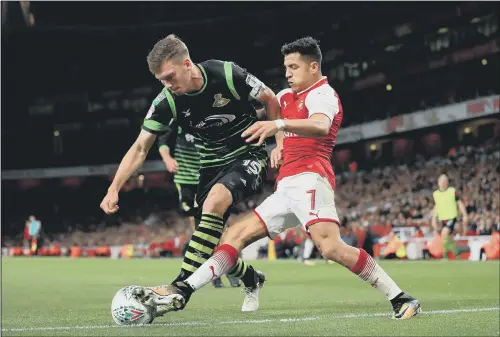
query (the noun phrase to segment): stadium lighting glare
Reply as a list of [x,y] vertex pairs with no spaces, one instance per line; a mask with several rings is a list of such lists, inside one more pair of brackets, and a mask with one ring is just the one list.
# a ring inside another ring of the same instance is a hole
[[483,58],[481,62],[483,66],[485,66],[489,63],[488,62],[487,60]]
[[55,130],[53,134],[54,134],[55,137],[58,137],[60,134],[59,130]]
[[391,84],[387,84],[386,86],[386,90],[389,91],[393,90],[392,89],[392,85]]
[[470,134],[471,132],[471,131],[470,127],[466,127],[465,126],[464,131],[466,134]]
[[370,150],[373,151],[377,150],[377,145],[375,144],[371,144],[370,146]]

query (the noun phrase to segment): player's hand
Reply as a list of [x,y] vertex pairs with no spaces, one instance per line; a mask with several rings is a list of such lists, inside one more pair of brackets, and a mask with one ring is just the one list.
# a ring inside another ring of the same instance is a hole
[[108,215],[116,213],[120,207],[117,205],[118,201],[118,192],[108,191],[107,195],[105,196],[100,205],[100,207]]
[[247,143],[251,142],[256,139],[259,139],[256,145],[261,145],[265,140],[267,138],[275,135],[278,131],[278,127],[274,121],[261,121],[257,122],[251,126],[242,133],[242,137],[246,137],[251,136],[245,140]]
[[282,153],[283,147],[278,145],[272,150],[270,157],[270,161],[272,169],[273,168],[278,168],[282,163]]
[[171,173],[176,174],[178,171],[178,165],[177,161],[173,158],[169,158],[169,159],[164,160],[165,166],[166,164],[167,170]]

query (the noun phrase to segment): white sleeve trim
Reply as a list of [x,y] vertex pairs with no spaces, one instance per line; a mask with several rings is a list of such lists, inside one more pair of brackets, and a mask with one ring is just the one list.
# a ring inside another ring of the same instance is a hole
[[318,114],[318,113],[326,115],[330,120],[330,126],[336,116],[340,112],[339,105],[339,101],[332,87],[325,85],[323,85],[310,91],[307,95],[305,101],[305,105],[308,110],[309,116],[310,117],[314,114]]
[[276,96],[276,97],[281,108],[281,98],[287,93],[291,92],[293,91],[289,88],[288,88],[281,90]]

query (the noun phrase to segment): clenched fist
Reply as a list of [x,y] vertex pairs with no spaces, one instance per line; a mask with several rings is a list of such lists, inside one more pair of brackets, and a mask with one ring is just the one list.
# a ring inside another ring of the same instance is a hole
[[108,215],[116,213],[118,211],[119,207],[117,204],[119,199],[118,196],[118,192],[110,191],[109,190],[106,196],[105,196],[100,205],[100,207]]

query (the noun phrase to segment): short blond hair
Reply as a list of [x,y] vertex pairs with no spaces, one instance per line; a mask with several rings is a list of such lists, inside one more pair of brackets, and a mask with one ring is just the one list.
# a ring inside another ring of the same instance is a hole
[[151,73],[155,74],[159,72],[161,68],[162,63],[167,60],[178,58],[182,58],[189,57],[189,51],[187,47],[183,41],[174,34],[171,34],[156,43],[153,48],[149,53],[147,57],[148,66]]

